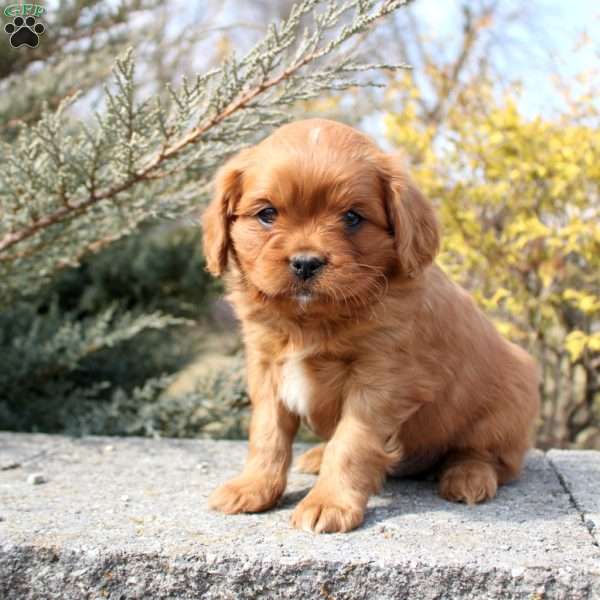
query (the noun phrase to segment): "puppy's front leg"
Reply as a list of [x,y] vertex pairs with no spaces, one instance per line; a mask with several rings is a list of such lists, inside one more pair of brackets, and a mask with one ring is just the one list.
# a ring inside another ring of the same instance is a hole
[[209,507],[230,514],[245,512],[258,512],[266,510],[275,505],[284,491],[287,480],[287,472],[292,458],[292,442],[299,425],[299,418],[288,411],[277,398],[272,374],[261,369],[253,368],[249,364],[248,381],[253,406],[249,437],[249,452],[243,473],[216,489],[209,499]]
[[379,489],[384,478],[386,469],[390,460],[375,429],[362,420],[355,413],[342,416],[333,436],[325,447],[318,480],[315,486],[296,508],[292,516],[292,526],[317,533],[347,531],[355,528],[362,523],[368,498]]

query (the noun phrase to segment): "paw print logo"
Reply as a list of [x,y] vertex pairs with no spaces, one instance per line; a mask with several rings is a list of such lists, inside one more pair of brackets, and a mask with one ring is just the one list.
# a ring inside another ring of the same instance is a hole
[[45,28],[44,24],[38,21],[32,15],[25,18],[18,16],[13,19],[13,22],[5,25],[4,29],[6,33],[10,35],[10,45],[15,48],[25,45],[35,49],[39,43],[39,36],[45,32]]

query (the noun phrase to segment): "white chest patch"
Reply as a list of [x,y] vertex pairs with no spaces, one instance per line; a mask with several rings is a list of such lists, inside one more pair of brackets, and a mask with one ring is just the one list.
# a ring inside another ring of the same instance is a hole
[[281,375],[279,394],[282,401],[290,411],[302,417],[308,417],[311,392],[311,384],[307,374],[304,362],[304,355],[301,353],[289,355],[283,365]]

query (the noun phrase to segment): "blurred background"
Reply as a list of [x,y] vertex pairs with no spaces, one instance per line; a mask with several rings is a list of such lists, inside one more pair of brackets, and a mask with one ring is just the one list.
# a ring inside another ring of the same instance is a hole
[[[587,1],[490,0],[456,1],[416,0],[376,25],[372,33],[353,36],[350,49],[374,63],[409,63],[411,70],[378,70],[371,78],[379,87],[353,87],[288,104],[286,119],[321,116],[343,121],[370,133],[385,149],[405,151],[418,184],[435,205],[444,231],[440,264],[456,280],[467,287],[501,332],[536,356],[541,369],[543,407],[536,434],[537,447],[600,448],[600,16],[598,6]],[[199,198],[196,210],[175,219],[147,218],[128,235],[87,252],[77,266],[61,268],[31,292],[26,288],[0,306],[0,429],[110,435],[245,437],[249,410],[243,371],[243,352],[235,319],[222,297],[222,286],[205,273],[197,217],[203,206]],[[0,40],[0,138],[6,149],[17,143],[23,124],[34,127],[45,108],[53,110],[78,90],[81,96],[67,111],[86,122],[107,105],[103,87],[116,57],[133,46],[141,94],[169,98],[168,86],[221,65],[231,54],[242,55],[266,34],[268,23],[289,16],[293,2],[286,0],[123,2],[70,1],[46,2],[46,30],[37,49],[11,48],[5,39]],[[255,140],[270,131],[268,122],[251,133]]]

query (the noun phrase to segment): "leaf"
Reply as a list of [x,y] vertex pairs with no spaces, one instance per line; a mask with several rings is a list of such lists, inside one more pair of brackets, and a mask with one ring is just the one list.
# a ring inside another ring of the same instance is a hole
[[578,291],[570,288],[563,292],[563,298],[571,304],[583,312],[587,315],[591,315],[599,311],[600,311],[600,298],[592,294]]
[[588,342],[587,345],[589,350],[596,352],[600,352],[600,332],[597,332],[588,338]]
[[589,338],[582,330],[576,330],[569,333],[565,340],[565,347],[569,354],[572,362],[576,362],[582,355],[587,345]]

